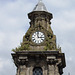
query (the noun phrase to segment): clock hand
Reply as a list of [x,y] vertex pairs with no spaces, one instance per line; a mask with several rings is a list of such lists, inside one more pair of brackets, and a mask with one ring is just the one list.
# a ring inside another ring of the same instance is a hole
[[39,32],[37,32],[37,36],[39,39]]
[[40,38],[44,38],[44,36],[42,35],[40,36],[38,37]]

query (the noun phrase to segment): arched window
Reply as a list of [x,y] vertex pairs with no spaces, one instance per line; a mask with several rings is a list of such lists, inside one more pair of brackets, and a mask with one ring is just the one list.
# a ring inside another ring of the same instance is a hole
[[33,69],[33,75],[43,75],[42,69],[39,67],[37,67]]

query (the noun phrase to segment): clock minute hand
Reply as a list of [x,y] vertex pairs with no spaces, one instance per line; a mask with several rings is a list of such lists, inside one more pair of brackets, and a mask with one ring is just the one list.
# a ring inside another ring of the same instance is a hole
[[44,36],[42,35],[40,36],[38,37],[40,38],[44,38]]
[[39,39],[39,32],[37,32],[37,36]]

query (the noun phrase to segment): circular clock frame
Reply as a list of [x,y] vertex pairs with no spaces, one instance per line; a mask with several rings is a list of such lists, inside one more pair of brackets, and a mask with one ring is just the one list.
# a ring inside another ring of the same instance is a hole
[[45,38],[45,37],[44,33],[40,31],[37,31],[33,33],[32,36],[32,41],[37,44],[40,44],[44,42]]

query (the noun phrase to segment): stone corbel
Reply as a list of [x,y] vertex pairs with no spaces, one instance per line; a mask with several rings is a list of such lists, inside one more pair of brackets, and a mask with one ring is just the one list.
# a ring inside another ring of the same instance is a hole
[[18,62],[20,65],[24,65],[28,60],[28,58],[26,57],[20,57],[18,58]]
[[49,57],[48,55],[47,60],[47,62],[50,64],[56,64],[58,61],[55,56],[51,56]]

